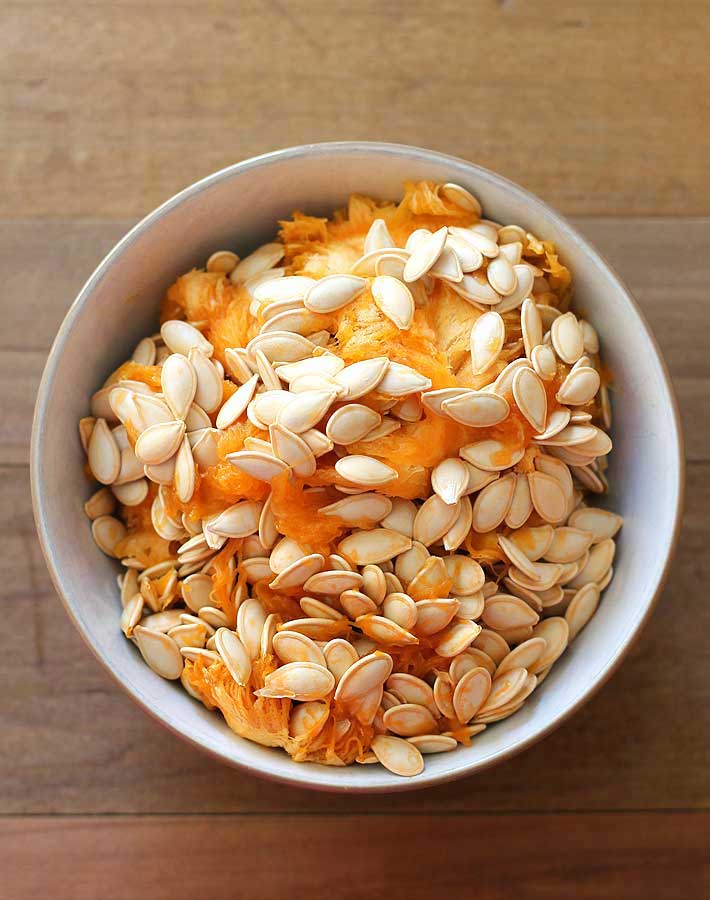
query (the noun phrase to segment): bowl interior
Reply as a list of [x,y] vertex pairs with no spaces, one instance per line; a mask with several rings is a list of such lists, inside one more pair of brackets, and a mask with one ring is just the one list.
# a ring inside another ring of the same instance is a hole
[[[673,402],[662,362],[646,326],[620,282],[588,244],[538,199],[494,174],[455,159],[407,147],[367,144],[340,144],[299,148],[247,161],[204,180],[175,197],[137,226],[98,267],[67,316],[50,355],[38,400],[33,441],[33,482],[39,531],[55,583],[77,625],[96,654],[130,694],[173,730],[231,763],[246,766],[257,773],[313,787],[348,791],[404,789],[443,780],[485,767],[534,741],[578,705],[614,666],[648,613],[666,566],[676,529],[682,469],[679,436]],[[425,179],[463,183],[481,199],[486,215],[503,222],[515,222],[556,243],[562,259],[571,267],[576,288],[575,306],[598,328],[605,362],[614,374],[614,447],[609,474],[613,492],[602,502],[626,517],[615,562],[615,576],[593,620],[557,664],[545,684],[516,715],[486,730],[470,747],[428,758],[424,774],[409,782],[372,765],[336,769],[292,762],[283,752],[264,748],[233,735],[218,714],[209,713],[177,686],[154,675],[118,629],[117,565],[94,546],[82,506],[91,489],[83,473],[76,423],[88,410],[88,399],[114,367],[127,357],[138,340],[156,329],[159,304],[165,290],[178,275],[201,264],[213,250],[227,247],[245,253],[274,234],[274,222],[296,210],[322,215],[343,204],[351,192],[398,199],[404,179]]]

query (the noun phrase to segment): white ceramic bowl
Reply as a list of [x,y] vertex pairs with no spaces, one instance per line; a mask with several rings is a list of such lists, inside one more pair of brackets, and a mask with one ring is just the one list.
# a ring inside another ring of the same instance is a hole
[[[683,477],[683,454],[677,412],[666,371],[655,342],[628,291],[595,250],[570,225],[537,198],[498,175],[458,159],[412,147],[371,143],[337,143],[295,147],[242,162],[208,177],[176,195],[133,228],[99,265],[68,312],[50,353],[38,395],[34,422],[31,461],[35,517],[48,568],[70,616],[93,652],[133,699],[171,730],[221,760],[260,775],[307,787],[353,792],[406,790],[469,775],[511,756],[547,734],[591,695],[614,670],[650,613],[666,571],[678,527]],[[92,489],[85,477],[76,423],[88,410],[88,398],[144,335],[155,330],[161,297],[177,276],[204,261],[213,250],[229,246],[244,254],[273,235],[276,221],[296,209],[324,214],[343,204],[351,192],[398,199],[404,179],[458,182],[475,192],[491,219],[520,224],[557,244],[562,259],[572,269],[578,305],[599,331],[604,359],[615,375],[613,449],[609,474],[612,491],[605,503],[626,518],[618,544],[614,577],[593,620],[555,666],[542,688],[512,717],[487,729],[470,747],[428,757],[423,775],[404,780],[377,766],[328,767],[294,762],[282,751],[264,748],[233,735],[218,713],[208,712],[177,685],[154,674],[118,629],[117,565],[94,546],[82,505]]]

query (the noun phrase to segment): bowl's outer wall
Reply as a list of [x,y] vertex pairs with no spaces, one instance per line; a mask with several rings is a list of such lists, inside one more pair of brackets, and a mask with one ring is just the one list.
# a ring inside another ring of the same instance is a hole
[[[132,695],[170,728],[228,761],[283,780],[336,790],[394,790],[444,780],[489,765],[534,741],[583,700],[616,663],[647,614],[665,570],[676,527],[682,466],[675,408],[662,362],[643,322],[620,282],[590,247],[540,201],[505,180],[459,160],[400,146],[343,144],[297,148],[242,163],[193,186],[152,214],[124,239],[97,270],[70,311],[52,350],[39,396],[33,441],[33,477],[38,525],[52,575],[78,627],[96,653]],[[613,492],[605,502],[625,517],[612,582],[594,619],[556,665],[545,685],[518,714],[481,734],[470,747],[428,758],[425,773],[412,782],[371,766],[337,769],[293,763],[285,754],[242,740],[229,731],[220,716],[206,711],[177,686],[154,675],[118,629],[117,564],[103,556],[94,544],[81,506],[92,489],[84,477],[76,423],[88,410],[88,398],[142,337],[156,330],[159,304],[165,290],[178,275],[200,264],[214,250],[228,246],[243,254],[274,234],[274,223],[296,209],[322,215],[343,204],[352,191],[392,199],[401,195],[403,179],[453,180],[468,187],[481,199],[486,215],[503,222],[515,222],[556,243],[563,261],[571,267],[576,287],[576,309],[589,318],[600,334],[604,359],[614,375],[613,409],[616,423],[610,477]]]

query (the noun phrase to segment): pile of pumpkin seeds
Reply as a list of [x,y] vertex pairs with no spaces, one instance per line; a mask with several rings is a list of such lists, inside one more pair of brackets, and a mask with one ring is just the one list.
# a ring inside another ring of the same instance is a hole
[[[412,777],[423,770],[423,754],[448,751],[520,709],[594,613],[611,576],[620,516],[586,502],[590,494],[605,494],[611,418],[608,392],[599,375],[599,339],[592,324],[539,300],[549,288],[543,271],[523,258],[523,249],[534,237],[520,227],[482,219],[472,226],[414,230],[403,248],[396,246],[383,219],[375,219],[365,239],[363,255],[349,272],[315,279],[279,268],[285,249],[279,241],[264,245],[242,260],[228,250],[212,254],[206,266],[249,291],[252,313],[265,323],[249,345],[226,350],[226,376],[239,386],[226,401],[222,395],[225,372],[197,323],[171,319],[134,349],[133,361],[161,367],[161,391],[134,380],[105,385],[91,399],[91,416],[80,421],[80,436],[93,477],[103,486],[84,504],[97,545],[110,556],[127,531],[115,508],[143,504],[152,481],[159,486],[151,509],[153,529],[176,549],[172,557],[146,569],[135,558],[122,558],[120,626],[158,676],[178,680],[196,697],[185,676],[185,659],[222,663],[238,684],[248,686],[254,660],[272,653],[280,664],[256,693],[263,697],[292,699],[290,733],[295,739],[325,722],[328,698],[352,718],[375,727],[371,747],[357,762],[380,763],[396,774]],[[509,363],[481,390],[459,387],[434,390],[427,376],[383,356],[348,364],[327,348],[334,336],[318,329],[318,314],[342,309],[369,288],[380,313],[402,330],[411,328],[416,308],[425,304],[437,278],[481,312],[469,334],[472,374],[485,375],[506,350]],[[216,464],[219,433],[245,418],[269,434],[269,440],[246,439],[244,448],[226,457],[233,466],[266,483],[285,471],[307,479],[325,454],[335,454],[342,498],[318,511],[353,526],[329,556],[313,553],[279,531],[269,503],[241,499],[202,522],[169,514],[164,498],[169,485],[184,505],[192,499],[197,472]],[[509,417],[511,399],[533,429],[534,467],[519,466],[528,447],[511,454],[495,439],[474,440],[431,470],[431,495],[422,502],[386,496],[397,472],[378,458],[348,452],[352,444],[376,439],[433,413],[474,428],[496,425]],[[233,563],[236,628],[212,601],[212,557],[233,537],[242,541]],[[425,636],[444,663],[424,678],[396,671],[388,648],[414,645]],[[274,589],[299,590],[302,618],[285,622],[266,613],[250,588],[264,579]],[[461,548],[471,532],[494,533],[504,562],[482,566]],[[479,201],[461,185],[439,185],[440,196],[481,217]],[[550,412],[545,384],[557,375],[561,362],[566,373]],[[381,413],[359,402],[374,390],[392,400]],[[509,339],[502,313],[518,312],[520,340]],[[449,596],[432,596],[431,586],[452,579]]]

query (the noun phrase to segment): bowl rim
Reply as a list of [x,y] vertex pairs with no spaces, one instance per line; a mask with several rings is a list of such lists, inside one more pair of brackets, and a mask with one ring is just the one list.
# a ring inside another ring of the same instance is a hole
[[[251,157],[223,168],[197,181],[178,192],[140,220],[113,246],[86,281],[68,310],[51,346],[39,385],[33,419],[30,450],[30,473],[33,513],[42,551],[53,585],[69,617],[96,659],[128,696],[155,720],[186,742],[219,761],[263,778],[292,786],[327,792],[350,793],[391,793],[419,789],[456,780],[483,771],[515,756],[553,732],[593,697],[617,670],[650,618],[666,582],[681,528],[685,483],[685,453],[678,404],[665,360],[642,312],[624,281],[594,245],[564,217],[535,194],[497,173],[459,157],[406,144],[364,141],[337,141],[297,145]],[[364,153],[447,164],[475,174],[480,180],[501,186],[528,206],[536,206],[587,255],[615,281],[638,320],[645,339],[652,348],[654,359],[669,398],[673,434],[668,436],[675,462],[674,482],[675,506],[671,534],[657,579],[644,612],[628,633],[616,653],[598,674],[593,682],[545,725],[514,745],[494,752],[486,759],[469,763],[463,762],[456,770],[427,776],[426,771],[414,779],[402,779],[379,785],[338,784],[336,768],[329,783],[315,783],[309,779],[308,770],[285,757],[283,770],[265,770],[204,745],[197,737],[167,720],[134,690],[112,667],[109,659],[90,640],[88,634],[74,612],[72,602],[62,583],[62,574],[53,557],[40,480],[42,451],[39,438],[43,428],[55,374],[66,343],[89,297],[116,260],[149,228],[186,200],[232,177],[256,168],[311,155],[344,156]]]

